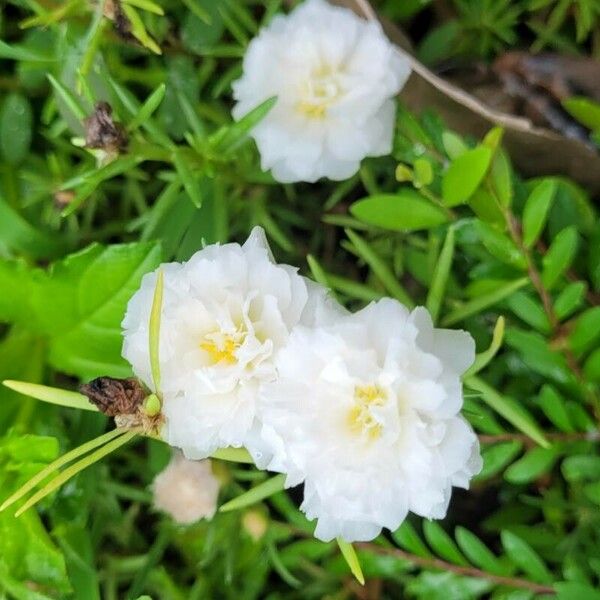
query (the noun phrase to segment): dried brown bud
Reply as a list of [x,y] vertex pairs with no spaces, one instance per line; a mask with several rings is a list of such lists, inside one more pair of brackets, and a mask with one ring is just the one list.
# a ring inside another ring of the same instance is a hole
[[108,377],[99,377],[79,387],[81,393],[87,396],[91,403],[95,405],[101,412],[108,416],[127,415],[135,414],[147,395],[147,391],[143,387],[141,383],[135,378],[121,379],[115,379]]
[[104,5],[104,15],[113,22],[115,29],[120,37],[125,40],[131,40],[135,39],[131,32],[131,25],[121,6],[120,0],[105,0]]
[[98,149],[102,149],[111,153],[117,153],[123,150],[127,144],[127,136],[125,130],[119,123],[115,123],[112,117],[112,107],[106,102],[102,101],[97,103],[93,114],[84,120],[84,124],[86,131],[85,139],[87,148]]

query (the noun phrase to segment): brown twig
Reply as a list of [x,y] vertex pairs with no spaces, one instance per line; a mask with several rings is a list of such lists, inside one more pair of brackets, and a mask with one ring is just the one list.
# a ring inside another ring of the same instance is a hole
[[554,594],[556,593],[553,587],[537,583],[524,579],[513,577],[500,576],[472,567],[458,566],[440,559],[434,558],[427,558],[415,555],[396,548],[389,548],[370,543],[357,543],[356,548],[363,549],[378,554],[393,556],[424,568],[433,568],[452,572],[459,575],[485,579],[497,585],[503,585],[511,587],[529,590],[537,594]]

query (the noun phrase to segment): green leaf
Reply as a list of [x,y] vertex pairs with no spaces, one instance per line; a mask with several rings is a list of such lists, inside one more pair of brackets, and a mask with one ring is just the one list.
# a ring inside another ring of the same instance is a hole
[[437,522],[429,520],[423,520],[423,531],[426,539],[431,548],[442,558],[454,564],[465,566],[469,566],[468,562],[460,552],[454,542],[446,532],[441,527]]
[[211,456],[213,458],[226,461],[240,463],[253,464],[254,462],[248,451],[244,448],[238,448],[229,447],[225,448],[221,448],[215,451]]
[[47,76],[58,97],[75,117],[78,121],[82,122],[86,118],[86,114],[78,99],[60,82],[49,73]]
[[505,321],[504,317],[500,316],[495,325],[491,343],[488,349],[483,352],[477,354],[473,365],[467,370],[463,376],[464,379],[479,372],[492,360],[500,348],[504,337]]
[[531,295],[524,292],[518,291],[509,297],[507,301],[508,306],[512,311],[516,315],[533,328],[543,333],[549,333],[551,329],[549,320],[539,300]]
[[506,208],[511,206],[513,196],[512,181],[512,175],[510,162],[505,152],[499,149],[494,158],[490,174],[490,178],[494,193],[501,206]]
[[492,151],[488,147],[481,146],[474,149],[466,151],[453,161],[448,169],[445,173],[442,179],[442,195],[445,205],[450,207],[467,202],[483,180],[490,165],[492,155]]
[[455,232],[454,227],[450,226],[448,230],[443,246],[436,264],[426,302],[426,309],[430,312],[433,322],[437,322],[441,307],[444,297],[446,286],[451,269],[454,255],[454,246]]
[[226,155],[232,152],[247,140],[249,132],[264,119],[271,110],[277,101],[277,97],[271,97],[260,104],[249,112],[238,121],[217,132],[210,140],[215,152],[221,153]]
[[160,331],[164,281],[163,274],[163,270],[158,270],[150,315],[149,330],[149,352],[152,376],[155,392],[159,393],[161,389],[160,362],[159,350],[160,346]]
[[[40,230],[35,227],[24,218],[0,196],[0,238],[7,247],[22,253],[33,258],[52,258],[62,255],[68,247],[66,241],[58,236]],[[2,260],[0,264],[0,281],[2,277],[1,270],[8,270]],[[25,268],[20,268],[21,276]],[[11,289],[3,286],[2,289]],[[13,289],[11,293],[16,293]]]
[[118,429],[114,429],[89,441],[66,453],[52,462],[30,479],[12,495],[4,501],[0,508],[0,512],[4,510],[22,498],[50,475],[63,466],[85,454],[107,443],[116,437],[122,435],[123,431]]
[[1,383],[10,389],[27,396],[52,404],[81,410],[94,411],[99,410],[89,400],[86,396],[80,393],[28,382],[9,380],[5,380]]
[[583,303],[587,289],[587,284],[584,282],[574,282],[567,285],[560,293],[554,303],[554,310],[558,319],[562,320],[566,318],[576,311]]
[[156,110],[164,98],[166,90],[166,85],[162,82],[146,100],[132,120],[128,125],[128,130],[133,131],[148,120]]
[[17,93],[10,93],[4,100],[0,113],[0,153],[8,164],[15,165],[21,162],[28,155],[32,137],[33,115],[30,101],[24,96]]
[[548,419],[560,430],[566,432],[573,432],[574,430],[567,410],[565,401],[552,386],[545,384],[542,388],[539,398],[540,407]]
[[39,53],[19,45],[10,45],[0,39],[0,59],[6,59],[18,61],[37,62],[53,62],[55,59],[46,53]]
[[525,205],[523,213],[523,240],[524,244],[527,248],[531,248],[538,239],[546,223],[549,211],[552,205],[556,190],[556,182],[551,179],[544,179],[536,186],[527,199]]
[[494,410],[521,431],[527,435],[537,443],[544,448],[549,448],[550,444],[546,439],[535,421],[525,409],[507,397],[503,396],[482,380],[475,376],[472,376],[464,381],[470,388],[481,393],[483,400]]
[[510,238],[487,223],[478,220],[475,224],[475,229],[484,245],[491,254],[500,261],[523,270],[527,269],[527,263],[525,257]]
[[417,189],[428,186],[433,182],[434,176],[432,166],[428,159],[419,158],[414,161],[413,167],[414,171],[413,184]]
[[482,481],[491,477],[503,470],[506,466],[512,462],[517,455],[521,452],[522,444],[517,441],[511,441],[509,442],[499,443],[484,447],[482,451],[483,466],[481,472],[476,475],[474,481]]
[[188,196],[196,208],[200,208],[202,204],[202,194],[201,196],[199,185],[194,173],[194,168],[187,156],[180,150],[175,150],[172,156],[175,167],[181,181]]
[[555,450],[551,448],[547,449],[543,448],[534,448],[529,451],[521,458],[515,462],[505,471],[504,476],[507,481],[516,484],[523,484],[528,483],[536,479],[550,470],[554,464],[557,458],[557,454]]
[[480,539],[464,527],[458,526],[455,531],[455,537],[460,548],[471,562],[476,566],[488,572],[498,575],[507,575],[507,569]]
[[306,258],[310,269],[315,281],[321,285],[327,288],[329,287],[328,279],[325,272],[315,257],[309,254]]
[[410,308],[414,307],[414,303],[390,269],[364,239],[356,233],[350,229],[346,229],[345,231],[360,257],[366,262],[390,294],[406,306]]
[[422,197],[418,192],[404,187],[396,194],[381,194],[359,200],[351,205],[350,210],[355,217],[368,224],[395,231],[410,231],[434,228],[448,221],[447,217],[443,210]]
[[161,258],[160,246],[153,243],[119,244],[108,247],[93,245],[53,265],[48,273],[40,272],[30,295],[31,309],[37,320],[36,330],[46,335],[49,340],[49,361],[55,368],[85,379],[92,379],[99,376],[128,377],[132,371],[121,355],[122,337],[120,324],[125,314],[127,303],[139,286],[143,275],[157,267]]
[[503,547],[514,564],[535,581],[541,583],[552,583],[553,577],[541,559],[537,554],[528,544],[515,534],[508,531],[501,531],[501,539]]
[[148,33],[142,20],[137,11],[129,4],[123,2],[122,9],[128,18],[131,31],[131,33],[142,45],[158,55],[162,54],[161,49]]
[[449,131],[444,131],[442,134],[442,140],[445,152],[451,160],[454,160],[463,154],[468,151],[468,147],[464,142],[461,137]]
[[458,322],[470,316],[484,311],[512,294],[519,289],[531,283],[528,278],[521,278],[496,287],[493,291],[475,298],[467,302],[458,308],[446,315],[442,321],[442,325],[447,326]]
[[341,552],[352,573],[358,582],[364,586],[365,580],[360,563],[352,544],[349,543],[340,538],[337,538],[337,542]]
[[418,556],[430,558],[433,556],[431,552],[423,542],[410,522],[405,520],[399,528],[391,534],[395,542],[402,548]]
[[556,600],[600,600],[600,591],[590,585],[580,582],[570,581],[568,582],[562,582],[554,584],[554,589],[557,591]]
[[285,486],[285,482],[286,476],[283,474],[279,474],[256,486],[232,500],[224,504],[219,508],[219,512],[227,512],[241,509],[259,502],[283,490]]
[[576,482],[584,480],[590,480],[592,481],[600,479],[600,456],[590,455],[570,455],[562,462],[561,469],[563,474],[566,479],[571,482]]
[[573,117],[588,128],[594,131],[600,130],[600,104],[597,102],[591,99],[583,97],[573,97],[562,100],[562,104],[566,111],[570,113]]
[[574,327],[569,337],[569,343],[571,348],[577,355],[581,355],[593,348],[596,343],[600,338],[600,306],[596,306],[585,311],[578,317]]
[[563,274],[569,269],[577,253],[579,238],[576,228],[573,225],[564,229],[555,237],[543,259],[542,282],[547,289],[552,288]]
[[600,382],[600,347],[598,349],[592,352],[586,360],[583,368],[584,376],[591,381],[596,382]]
[[128,442],[141,432],[134,429],[125,432],[121,435],[113,439],[97,450],[88,455],[66,469],[48,483],[19,508],[15,514],[18,517],[80,472],[103,458]]

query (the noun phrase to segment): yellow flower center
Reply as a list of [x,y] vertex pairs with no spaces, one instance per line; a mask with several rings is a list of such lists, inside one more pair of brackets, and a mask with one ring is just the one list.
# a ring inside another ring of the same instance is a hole
[[241,332],[229,333],[215,332],[207,334],[199,345],[201,349],[207,353],[213,365],[220,363],[233,364],[237,363],[237,351],[244,341],[245,333]]
[[303,91],[303,99],[298,103],[297,107],[300,112],[311,118],[320,119],[325,117],[327,110],[339,97],[341,93],[341,87],[337,79],[335,70],[328,66],[322,66],[313,73],[311,78],[305,83]]
[[355,386],[354,393],[354,404],[348,413],[347,422],[350,429],[354,434],[365,435],[371,441],[378,439],[381,435],[382,431],[382,425],[373,414],[372,408],[383,406],[387,400],[387,394],[383,389],[376,385],[364,385],[362,386]]

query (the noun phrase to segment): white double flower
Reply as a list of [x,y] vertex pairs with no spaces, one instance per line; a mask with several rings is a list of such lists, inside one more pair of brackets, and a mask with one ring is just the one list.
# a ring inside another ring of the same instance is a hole
[[[159,347],[164,424],[161,435],[171,445],[182,449],[187,458],[200,459],[225,446],[246,446],[260,467],[287,474],[287,485],[305,484],[303,509],[309,518],[318,520],[315,536],[327,540],[339,536],[349,541],[373,539],[384,527],[395,530],[409,511],[436,519],[445,516],[452,486],[465,487],[482,466],[476,435],[459,413],[463,402],[460,376],[474,359],[474,340],[465,332],[435,329],[425,308],[410,312],[395,300],[381,300],[352,315],[329,298],[325,289],[300,276],[293,267],[274,263],[262,229],[255,228],[245,244],[211,245],[196,253],[187,263],[162,265],[164,286]],[[138,377],[151,386],[148,325],[157,273],[150,273],[130,301],[123,325],[125,338],[123,353]]]

